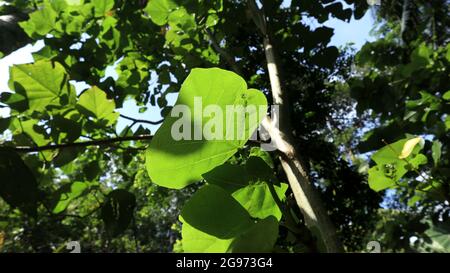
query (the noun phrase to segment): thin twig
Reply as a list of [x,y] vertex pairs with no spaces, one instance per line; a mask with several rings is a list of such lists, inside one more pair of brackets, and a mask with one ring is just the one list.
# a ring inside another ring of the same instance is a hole
[[157,125],[162,123],[165,120],[163,119],[156,121],[152,121],[140,119],[138,119],[121,114],[120,113],[120,117],[133,121],[135,123],[145,123],[153,125]]
[[89,141],[69,143],[59,144],[53,144],[41,146],[34,146],[36,147],[28,146],[4,147],[0,147],[1,148],[11,148],[17,152],[22,152],[27,153],[34,152],[38,152],[46,150],[53,150],[58,149],[78,147],[97,146],[107,145],[118,142],[131,141],[135,141],[150,140],[154,137],[151,135],[139,135],[135,136],[130,136],[120,137],[108,139],[102,139]]

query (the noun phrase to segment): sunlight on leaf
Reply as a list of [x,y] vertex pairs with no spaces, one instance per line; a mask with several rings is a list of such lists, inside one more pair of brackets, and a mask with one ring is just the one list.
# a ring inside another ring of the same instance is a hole
[[412,152],[415,146],[424,140],[420,137],[416,137],[407,141],[404,145],[402,150],[399,156],[399,159],[404,159],[408,157]]

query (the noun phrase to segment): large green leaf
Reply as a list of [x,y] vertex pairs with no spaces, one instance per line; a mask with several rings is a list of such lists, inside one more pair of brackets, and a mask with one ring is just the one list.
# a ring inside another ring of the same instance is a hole
[[65,103],[68,103],[71,90],[67,81],[68,80],[66,72],[62,65],[56,62],[52,62],[45,60],[41,60],[31,64],[22,64],[11,67],[9,85],[12,90],[21,95],[27,98],[30,109],[37,111],[44,111],[49,105],[58,106]]
[[[209,69],[194,69],[183,83],[177,102],[170,114],[156,133],[146,153],[146,164],[150,177],[154,183],[165,187],[178,189],[200,180],[203,174],[222,164],[244,145],[264,117],[267,106],[267,102],[263,93],[254,89],[247,90],[246,82],[235,73],[215,68]],[[242,107],[249,106],[245,115],[242,110],[240,115],[226,115],[227,106],[231,107],[238,106]],[[203,114],[203,110],[212,109],[208,106],[214,106],[223,115]],[[201,99],[203,104],[194,109],[194,102]],[[244,130],[238,130],[238,125],[245,125]],[[216,134],[208,134],[208,128],[216,128],[210,131]],[[183,111],[178,112],[180,105],[184,105]]]
[[253,217],[263,219],[269,216],[273,216],[280,221],[282,213],[274,199],[270,189],[268,183],[274,184],[275,192],[280,200],[284,200],[284,195],[288,187],[286,183],[276,183],[276,179],[268,165],[259,157],[250,157],[247,161],[245,165],[234,165],[226,163],[213,169],[213,170],[203,175],[207,182],[221,187],[231,194],[249,213]]
[[39,198],[38,186],[35,178],[29,168],[25,164],[19,155],[13,151],[8,149],[0,149],[0,195],[11,207],[17,207],[22,211],[32,216],[36,215],[37,206],[37,202]]
[[180,218],[183,224],[182,231],[182,243],[184,252],[266,252],[271,251],[278,234],[278,224],[276,219],[272,217],[257,221],[252,220],[246,210],[224,190],[217,186],[213,185],[206,185],[199,190],[186,204],[183,209]]

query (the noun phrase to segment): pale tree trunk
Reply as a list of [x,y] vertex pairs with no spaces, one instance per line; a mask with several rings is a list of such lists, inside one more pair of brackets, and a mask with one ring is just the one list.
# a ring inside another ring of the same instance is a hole
[[276,59],[276,55],[267,30],[266,23],[263,12],[258,8],[253,0],[249,0],[249,7],[256,25],[260,30],[264,38],[264,47],[270,81],[273,104],[279,106],[279,116],[274,116],[270,119],[268,118],[263,121],[263,126],[268,132],[277,149],[281,152],[280,160],[297,203],[304,217],[307,226],[322,242],[325,247],[327,252],[339,252],[343,251],[341,244],[336,235],[336,231],[316,189],[312,185],[305,167],[300,158],[300,154],[295,145],[290,118],[288,98],[282,87],[280,79],[279,70]]

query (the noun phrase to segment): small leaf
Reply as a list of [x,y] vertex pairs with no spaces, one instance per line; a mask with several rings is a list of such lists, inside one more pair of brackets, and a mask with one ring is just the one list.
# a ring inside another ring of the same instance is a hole
[[436,167],[439,163],[441,156],[442,144],[439,140],[435,140],[434,142],[433,140],[432,151],[432,156],[434,163],[434,164]]
[[156,24],[161,26],[167,23],[167,19],[172,10],[176,8],[177,6],[176,2],[172,0],[152,0],[150,1],[149,1],[145,9],[145,10],[149,15],[152,21]]
[[136,205],[136,201],[135,196],[131,193],[122,189],[114,190],[108,194],[106,201],[103,205],[101,211],[101,217],[104,222],[106,231],[110,236],[114,237],[120,234],[125,231],[131,222],[133,217],[133,212]]
[[274,164],[272,159],[270,155],[267,151],[265,151],[258,147],[253,147],[250,149],[250,153],[249,156],[258,157],[259,157],[265,161],[267,165],[271,167],[272,169],[274,166]]
[[400,159],[404,159],[408,157],[412,152],[415,146],[424,140],[420,137],[416,137],[416,138],[409,139],[404,145],[402,150],[398,158]]
[[445,100],[450,100],[450,90],[445,93],[444,94],[442,98]]
[[88,187],[88,184],[83,182],[74,182],[71,184],[66,185],[68,186],[62,188],[60,192],[58,192],[58,201],[54,207],[52,212],[56,214],[63,212],[69,206],[71,202],[82,195]]
[[81,95],[76,107],[83,114],[89,117],[92,117],[98,120],[106,120],[109,124],[114,123],[118,116],[114,112],[115,108],[115,104],[113,100],[108,100],[105,92],[95,86],[86,91]]
[[114,6],[114,0],[92,0],[92,2],[94,5],[95,16],[100,17],[105,16],[106,13],[111,10]]
[[427,157],[424,155],[419,153],[413,158],[409,160],[409,164],[410,163],[412,168],[414,169],[418,169],[419,166],[422,165],[426,164],[428,161]]

